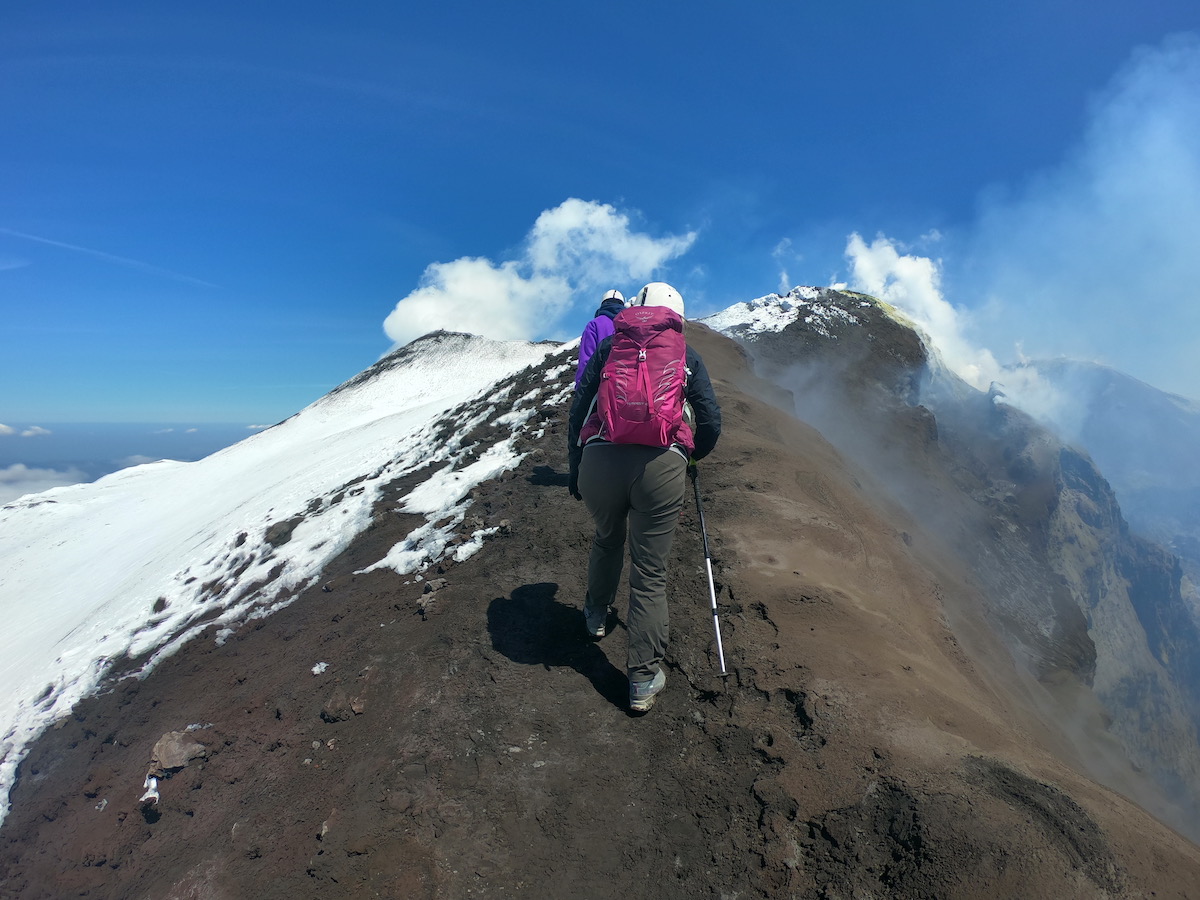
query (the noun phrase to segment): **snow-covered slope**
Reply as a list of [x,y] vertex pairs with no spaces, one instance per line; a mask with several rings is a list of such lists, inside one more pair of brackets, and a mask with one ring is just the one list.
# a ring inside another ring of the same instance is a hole
[[[16,767],[28,742],[98,686],[116,662],[135,660],[142,671],[214,621],[227,626],[266,613],[306,585],[367,525],[381,486],[431,463],[437,470],[405,499],[404,511],[426,515],[427,522],[378,564],[406,571],[445,549],[446,534],[463,516],[459,501],[471,486],[517,464],[510,442],[498,444],[468,465],[459,465],[472,421],[457,422],[453,431],[460,439],[440,440],[437,424],[461,403],[492,391],[498,381],[545,358],[557,345],[495,341],[467,335],[438,333],[409,344],[283,423],[193,464],[163,461],[121,471],[95,482],[29,495],[0,509],[0,618],[7,624],[0,654],[0,792],[4,815]],[[564,400],[535,393],[519,398],[498,397],[516,430],[537,404]],[[454,552],[463,559],[477,544],[459,545]]]

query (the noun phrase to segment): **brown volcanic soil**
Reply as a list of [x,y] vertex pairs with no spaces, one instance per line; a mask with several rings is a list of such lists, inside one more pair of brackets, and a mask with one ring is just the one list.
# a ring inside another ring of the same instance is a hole
[[[517,472],[475,490],[477,517],[507,526],[470,560],[423,574],[447,582],[435,592],[393,573],[352,574],[381,556],[415,524],[382,504],[375,522],[327,572],[326,584],[218,646],[208,639],[194,641],[143,681],[122,680],[39,740],[24,763],[0,837],[0,896],[124,898],[357,897],[747,898],[1188,897],[1200,882],[1200,851],[1116,794],[1078,775],[1050,752],[1060,742],[1022,706],[1020,680],[991,641],[967,576],[913,523],[881,501],[815,432],[760,399],[773,393],[751,375],[737,345],[696,325],[688,335],[707,360],[726,414],[726,435],[701,472],[731,677],[718,678],[695,508],[686,506],[676,541],[671,584],[673,626],[667,690],[649,716],[627,714],[623,627],[598,644],[584,640],[579,609],[590,533],[587,513],[565,491],[564,410],[551,410],[547,429]],[[156,740],[191,724],[208,754],[161,781],[158,806],[137,803]],[[416,483],[414,475],[392,490],[393,503]]]

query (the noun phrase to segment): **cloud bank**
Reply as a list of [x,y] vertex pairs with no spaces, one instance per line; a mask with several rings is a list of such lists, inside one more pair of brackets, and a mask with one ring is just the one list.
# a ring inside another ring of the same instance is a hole
[[399,301],[384,323],[385,334],[398,346],[436,329],[465,331],[499,339],[537,339],[553,335],[565,315],[577,304],[595,305],[596,293],[616,284],[627,291],[628,284],[649,281],[664,264],[688,251],[697,237],[695,232],[658,238],[632,230],[629,217],[609,205],[572,198],[540,214],[525,240],[519,258],[498,263],[482,257],[465,257],[451,262],[430,264],[417,289]]
[[978,310],[972,325],[977,342],[988,341],[1003,360],[1020,355],[1065,355],[1103,360],[1163,389],[1200,398],[1200,251],[1200,37],[1185,34],[1139,51],[1092,104],[1089,126],[1079,146],[1055,169],[1043,173],[1006,197],[994,195],[985,202],[961,264],[953,263],[954,297]]
[[35,425],[29,426],[20,431],[16,428],[5,424],[0,424],[0,436],[7,436],[18,435],[25,438],[43,436],[52,434],[52,431],[43,427]]
[[148,456],[143,454],[134,454],[117,460],[118,464],[123,467],[128,467],[142,465],[158,461],[159,457]]
[[0,504],[6,503],[28,494],[41,492],[56,487],[71,485],[89,480],[84,472],[74,468],[63,471],[48,469],[31,468],[19,463],[0,469]]

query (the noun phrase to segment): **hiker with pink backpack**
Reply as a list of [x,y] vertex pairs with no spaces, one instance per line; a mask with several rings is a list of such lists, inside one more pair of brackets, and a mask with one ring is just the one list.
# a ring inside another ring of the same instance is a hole
[[585,502],[596,527],[589,559],[584,615],[586,632],[596,640],[605,636],[623,565],[627,537],[631,564],[629,604],[626,621],[629,637],[627,660],[631,712],[648,712],[667,681],[662,665],[668,637],[666,569],[684,495],[689,461],[699,461],[713,449],[720,434],[721,414],[703,359],[684,341],[684,300],[672,286],[660,282],[646,285],[626,308],[613,318],[614,334],[600,343],[582,372],[571,408],[569,432],[570,494]]

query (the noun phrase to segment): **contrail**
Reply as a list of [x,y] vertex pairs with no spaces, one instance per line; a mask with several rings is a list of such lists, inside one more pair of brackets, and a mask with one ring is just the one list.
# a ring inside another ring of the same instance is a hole
[[101,251],[46,238],[6,228],[0,227],[0,233],[23,239],[78,252],[173,279],[212,288],[219,288],[219,286],[203,280],[146,263]]

